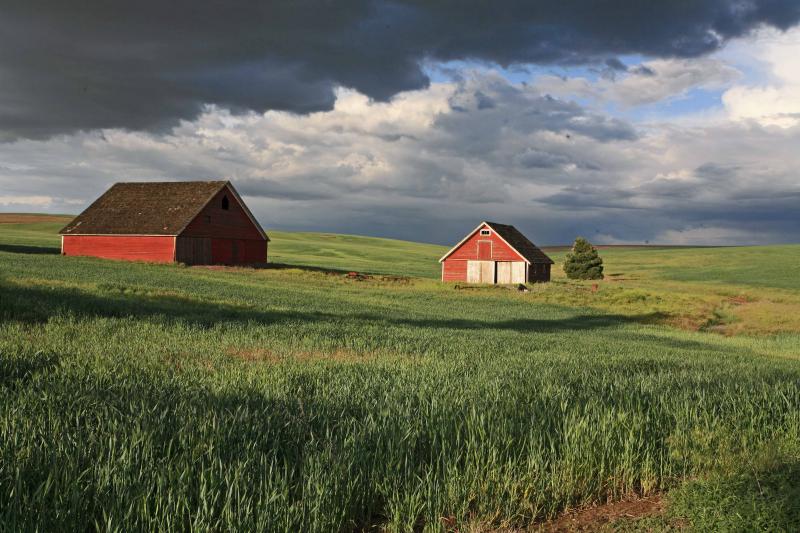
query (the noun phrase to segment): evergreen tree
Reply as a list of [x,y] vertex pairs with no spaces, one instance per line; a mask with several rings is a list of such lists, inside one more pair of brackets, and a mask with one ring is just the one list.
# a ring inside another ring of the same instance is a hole
[[597,250],[593,247],[589,241],[582,237],[578,237],[575,241],[571,252],[566,255],[563,268],[568,278],[573,279],[603,279],[603,261],[599,256]]

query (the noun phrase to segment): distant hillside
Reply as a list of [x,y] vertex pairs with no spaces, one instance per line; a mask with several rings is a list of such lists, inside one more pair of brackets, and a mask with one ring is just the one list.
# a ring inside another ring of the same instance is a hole
[[[605,261],[608,280],[629,276],[635,270],[638,276],[667,280],[721,283],[800,290],[800,245],[786,245],[733,247],[636,246],[621,245],[617,246],[598,246]],[[311,232],[289,232],[266,229],[270,237],[269,262],[324,269],[410,276],[438,279],[440,275],[439,259],[450,247],[383,238]],[[66,215],[20,214],[0,214],[0,244],[12,245],[41,246],[56,252],[61,243],[57,232],[73,217]],[[551,246],[542,248],[559,264],[569,246]],[[555,279],[563,277],[560,265],[555,266],[553,273]]]
[[58,232],[66,223],[73,219],[73,215],[30,214],[26,213],[0,213],[0,238],[1,244],[49,247],[55,247],[60,246],[60,239]]
[[0,213],[0,224],[24,224],[46,222],[65,224],[74,218],[74,215],[51,214],[21,213]]
[[267,230],[271,240],[269,252],[271,262],[365,272],[437,278],[441,275],[438,260],[449,248],[443,246],[380,238],[324,233],[298,232],[287,232]]
[[[269,262],[327,269],[438,278],[440,273],[438,259],[447,251],[448,247],[389,239],[324,233],[278,231],[266,229],[270,237]],[[0,234],[2,243],[14,245],[38,246],[52,248],[60,246],[59,230],[73,217],[69,215],[60,215],[0,213]]]

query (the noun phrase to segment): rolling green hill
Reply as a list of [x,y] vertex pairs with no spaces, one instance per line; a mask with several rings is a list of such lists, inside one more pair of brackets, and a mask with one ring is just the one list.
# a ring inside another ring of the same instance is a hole
[[268,234],[272,240],[270,244],[270,261],[285,264],[374,273],[434,278],[440,278],[440,267],[438,260],[449,248],[441,246],[378,238],[321,233],[301,233],[283,232],[271,230]]
[[[308,267],[316,267],[338,270],[438,278],[440,273],[438,259],[447,251],[447,247],[387,239],[335,234],[291,232],[268,230],[271,240],[269,251],[269,262]],[[37,246],[54,250],[60,246],[60,239],[57,233],[72,217],[68,216],[24,215],[4,215],[0,213],[0,245],[10,246],[14,245]]]
[[[800,290],[800,245],[773,245],[769,246],[725,247],[614,246],[601,248],[601,253],[606,262],[606,271],[612,279],[619,275],[636,275],[658,280],[696,281],[707,283]],[[439,258],[449,249],[445,246],[363,236],[267,230],[270,237],[270,261],[281,264],[383,274],[404,275],[436,279],[440,276]],[[59,246],[58,230],[70,220],[70,215],[0,215],[0,242],[7,245],[20,244],[54,248]],[[565,247],[544,248],[557,263],[564,259]],[[554,277],[561,277],[561,271],[556,267]]]
[[[797,254],[797,246],[731,249],[604,249],[609,279],[596,286],[559,278],[525,293],[494,287],[466,289],[436,281],[441,247],[358,237],[271,232],[273,268],[182,267],[58,256],[57,220],[0,224],[0,521],[7,530],[165,530],[331,531],[385,528],[389,531],[528,528],[571,508],[646,495],[666,498],[668,512],[610,525],[636,530],[659,530],[688,523],[700,530],[794,530],[800,519],[796,498],[800,486],[800,330],[788,311],[798,305],[798,286],[769,265]],[[375,273],[361,281],[346,278],[342,269]],[[755,284],[747,272],[759,263],[766,274]]]
[[[689,329],[712,329],[725,333],[772,333],[800,331],[800,245],[724,247],[604,247],[601,252],[606,265],[607,278],[596,293],[583,290],[588,284],[567,283],[559,265],[566,253],[562,247],[547,251],[557,263],[553,273],[554,284],[535,287],[533,298],[543,303],[590,307],[629,316],[649,317],[649,322],[658,322]],[[434,279],[440,278],[439,258],[447,251],[448,247],[385,239],[343,235],[271,231],[270,260],[281,264],[382,274],[403,275]]]

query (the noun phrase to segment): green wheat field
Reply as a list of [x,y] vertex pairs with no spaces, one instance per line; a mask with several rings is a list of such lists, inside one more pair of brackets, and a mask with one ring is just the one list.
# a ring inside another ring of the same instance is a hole
[[[466,287],[438,282],[441,246],[342,235],[270,232],[270,268],[183,267],[60,257],[57,232],[66,217],[7,216],[0,222],[0,529],[10,531],[537,531],[566,510],[649,496],[664,498],[666,510],[656,515],[626,518],[603,525],[609,530],[797,531],[800,517],[800,245],[735,248],[601,248],[608,277],[600,283],[566,281],[556,264],[554,281],[524,293],[502,287]],[[345,276],[351,270],[371,275],[361,280]]]

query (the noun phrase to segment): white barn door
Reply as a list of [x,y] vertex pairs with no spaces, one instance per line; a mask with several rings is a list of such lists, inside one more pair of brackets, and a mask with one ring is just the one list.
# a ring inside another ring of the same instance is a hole
[[523,262],[497,262],[497,284],[511,284],[526,283],[526,264]]
[[495,283],[495,261],[467,261],[467,281],[471,283]]
[[512,271],[511,282],[517,284],[523,284],[527,282],[526,269],[527,266],[525,262],[512,262]]
[[512,284],[512,262],[497,262],[497,284]]

